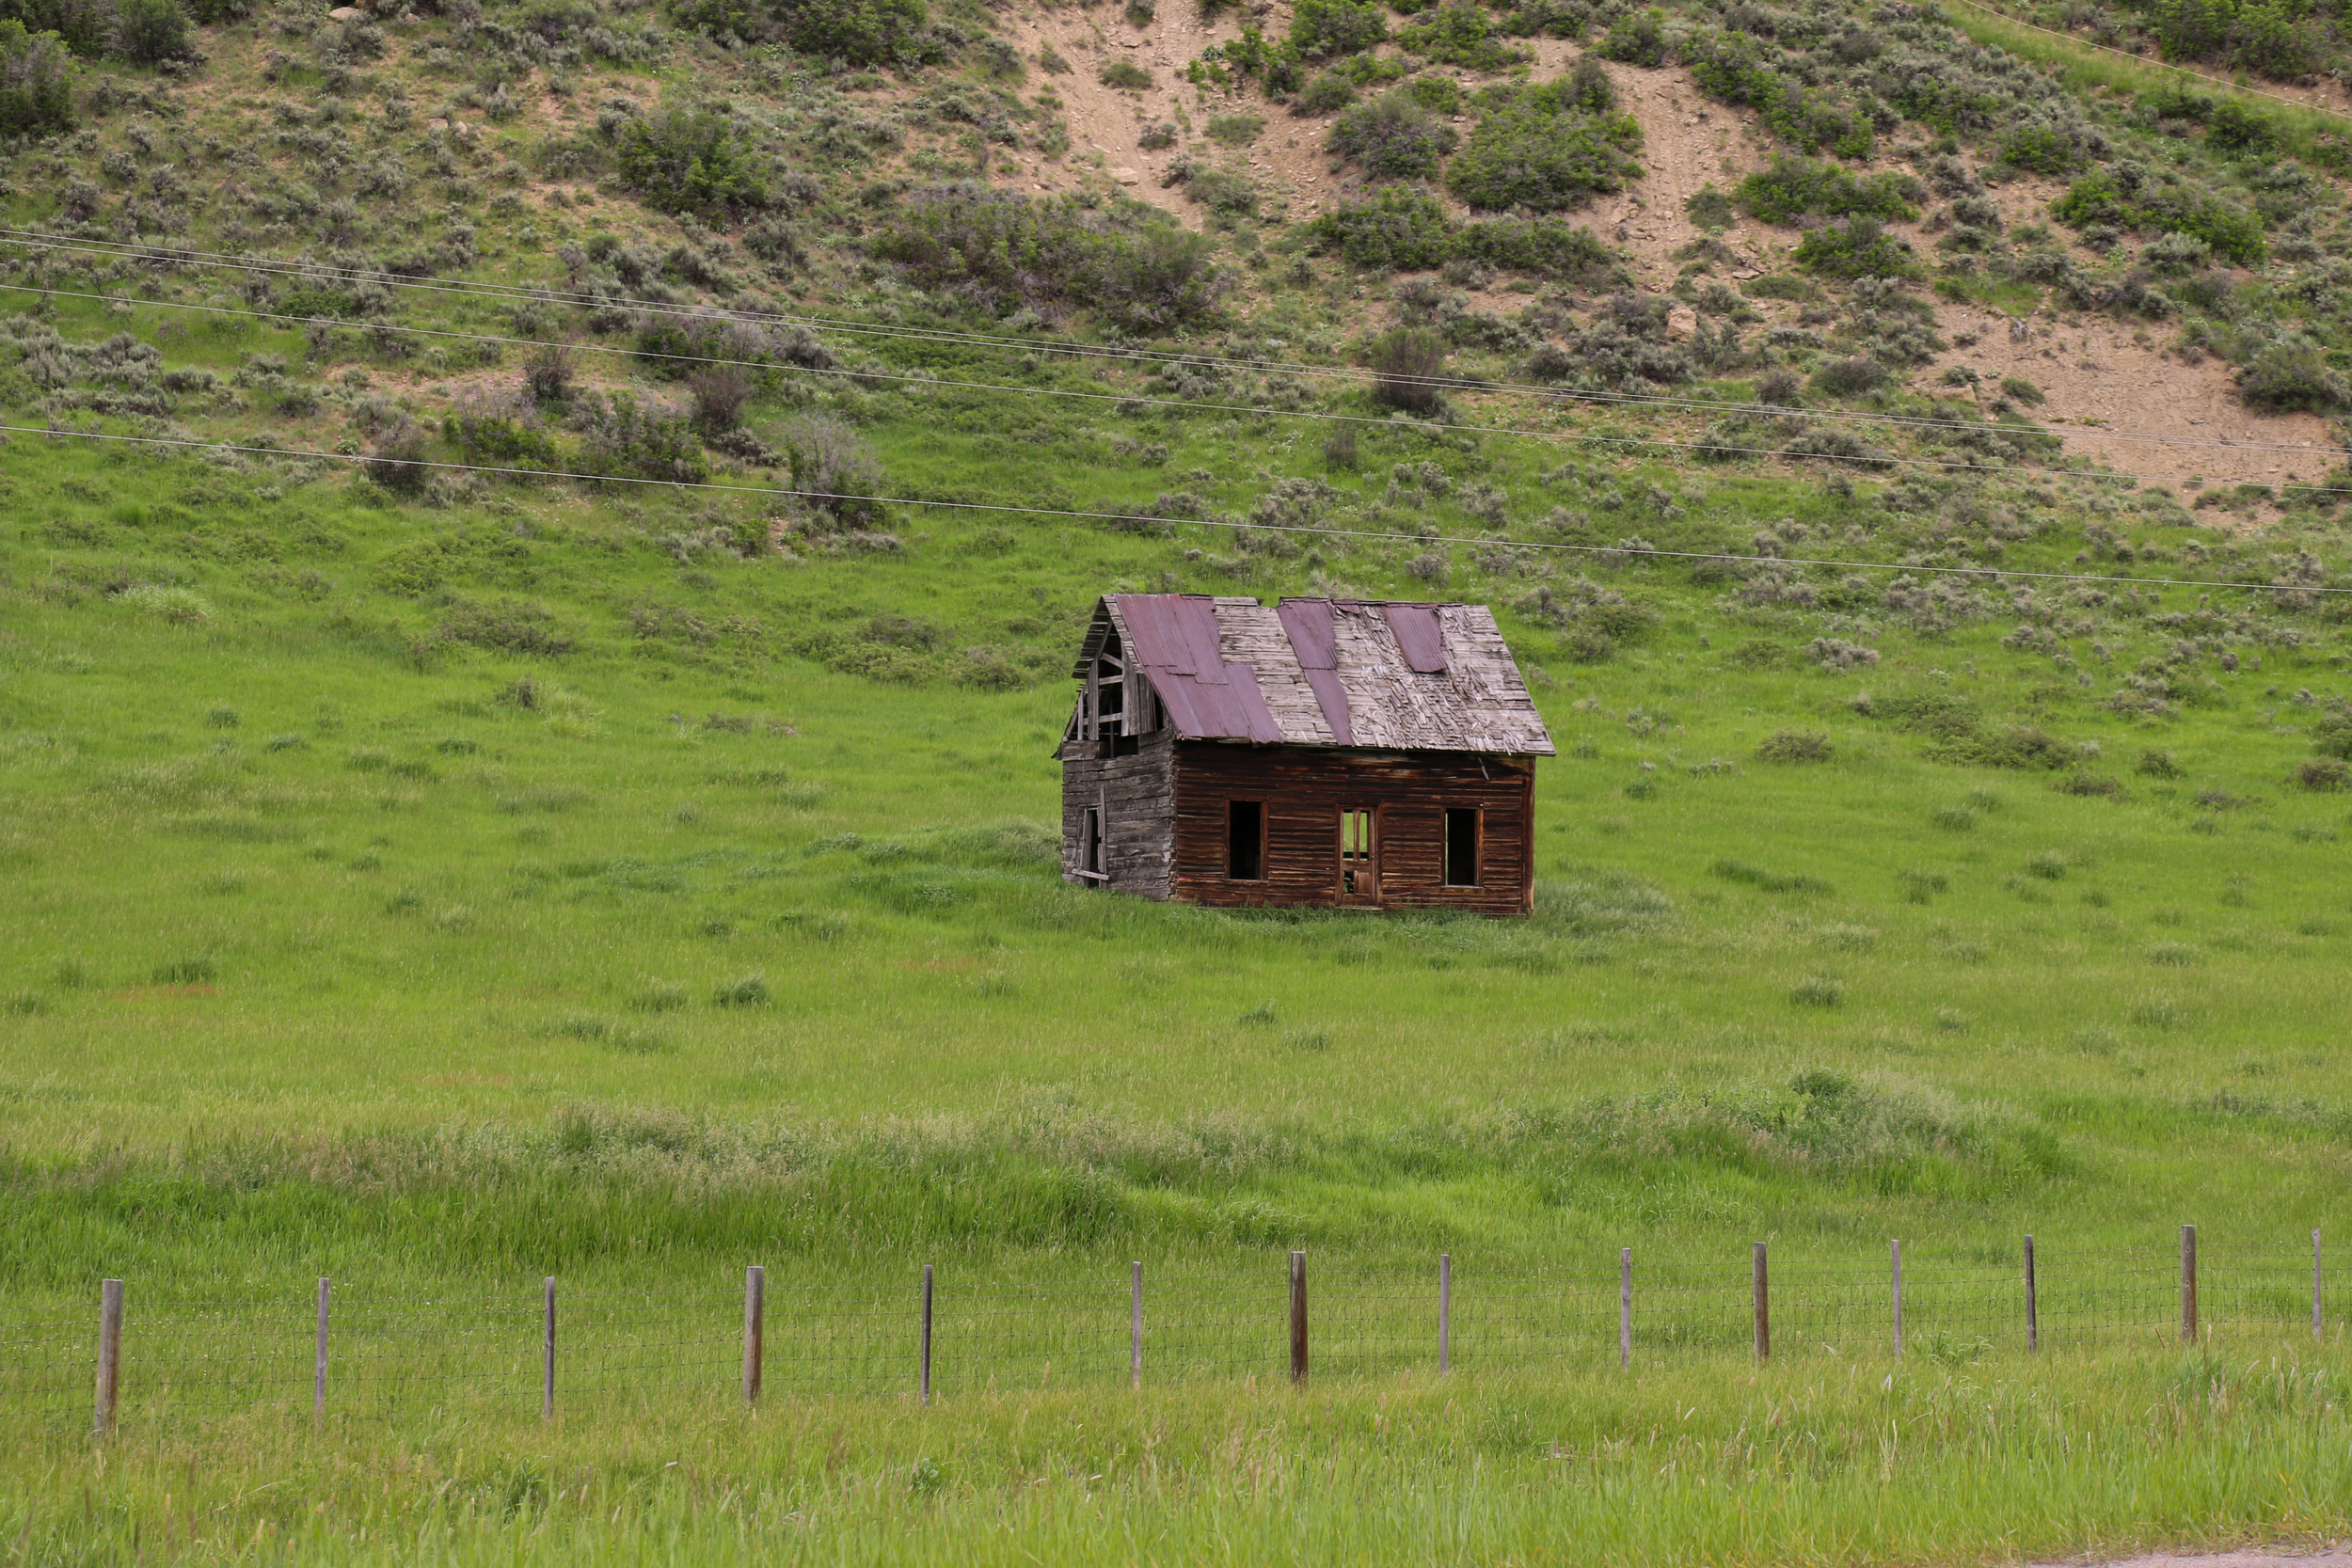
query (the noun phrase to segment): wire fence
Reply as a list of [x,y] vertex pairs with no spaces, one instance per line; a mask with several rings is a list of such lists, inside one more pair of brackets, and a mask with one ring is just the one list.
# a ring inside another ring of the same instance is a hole
[[116,1424],[273,1410],[389,1418],[452,1409],[596,1413],[690,1399],[899,1397],[920,1401],[1002,1389],[1168,1385],[1219,1379],[1357,1378],[1419,1372],[1651,1368],[1703,1355],[1973,1358],[1994,1351],[2216,1342],[2231,1336],[2341,1334],[2350,1288],[2330,1279],[2320,1240],[2232,1242],[2199,1254],[2193,1227],[2175,1246],[2078,1249],[2027,1239],[2011,1254],[1790,1256],[1649,1262],[1629,1250],[1587,1269],[1488,1271],[1437,1256],[1426,1268],[1309,1266],[1303,1252],[1244,1271],[1160,1274],[1140,1264],[1097,1276],[1013,1283],[921,1272],[882,1283],[791,1285],[751,1268],[742,1284],[683,1291],[563,1291],[551,1278],[534,1292],[375,1298],[321,1279],[314,1294],[206,1300],[148,1299],[123,1281],[106,1281],[96,1303],[0,1304],[0,1408],[51,1423]]

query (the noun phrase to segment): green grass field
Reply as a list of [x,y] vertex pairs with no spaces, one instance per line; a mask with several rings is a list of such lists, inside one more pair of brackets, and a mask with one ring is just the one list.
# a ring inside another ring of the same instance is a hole
[[[7,1227],[0,1286],[22,1307],[89,1303],[103,1275],[146,1300],[303,1300],[319,1274],[358,1301],[446,1292],[529,1302],[543,1274],[583,1291],[732,1291],[751,1261],[786,1285],[902,1281],[928,1260],[962,1281],[1278,1270],[1290,1245],[1332,1270],[1609,1270],[1619,1248],[1740,1277],[1751,1241],[1820,1266],[1882,1267],[1886,1241],[1995,1269],[2030,1229],[2058,1254],[2164,1246],[2190,1220],[2216,1251],[2294,1248],[2344,1227],[2344,796],[2297,780],[2328,734],[2345,654],[2325,604],[2201,587],[2035,584],[2049,615],[1982,583],[1931,605],[1863,598],[1845,568],[1708,581],[1708,567],[1444,546],[1446,594],[1497,604],[1563,752],[1542,769],[1538,911],[1527,922],[1208,912],[1109,900],[1059,884],[1053,834],[1065,657],[1095,594],[1119,587],[1429,594],[1428,544],[1098,525],[905,507],[889,546],[745,561],[707,542],[745,502],[499,487],[443,510],[398,505],[298,458],[215,466],[16,436],[6,453],[5,757]],[[522,1407],[454,1402],[311,1434],[298,1407],[131,1420],[107,1447],[35,1421],[15,1449],[0,1534],[25,1561],[183,1558],[690,1560],[782,1553],[877,1561],[958,1549],[993,1560],[1924,1561],[2343,1529],[2341,1353],[2297,1328],[2291,1268],[2276,1303],[2197,1353],[2166,1347],[2161,1279],[2133,1334],[2035,1362],[2004,1334],[1896,1368],[1874,1335],[1757,1371],[1719,1349],[1467,1374],[1341,1370],[1298,1396],[1263,1376],[1145,1389],[787,1398],[749,1423],[708,1390],[516,1425]],[[1748,467],[1676,476],[1530,440],[1372,426],[1359,472],[1331,471],[1280,422],[1154,420],[1161,467],[1136,471],[1082,411],[842,391],[903,494],[982,492],[1139,508],[1177,476],[1219,513],[1244,513],[1282,476],[1327,479],[1326,527],[1378,527],[1406,483],[1425,531],[1474,536],[1464,491],[1487,484],[1516,518],[1582,499],[1624,520],[1521,527],[1530,542],[1644,533],[1658,547],[1888,561],[1939,544],[1894,491]],[[2272,578],[2288,545],[2335,558],[2325,524],[2249,546],[2094,482],[1948,489],[2029,519],[2004,565],[2060,571],[2129,529],[2144,577]],[[1839,673],[1817,638],[1879,654]]]

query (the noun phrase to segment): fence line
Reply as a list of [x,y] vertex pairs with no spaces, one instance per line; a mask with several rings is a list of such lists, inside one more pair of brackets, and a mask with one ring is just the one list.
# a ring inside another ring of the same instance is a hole
[[657,1400],[894,1395],[921,1401],[1014,1386],[1140,1387],[1212,1379],[1363,1377],[1413,1370],[1630,1370],[1693,1354],[1911,1356],[1963,1361],[1995,1351],[2210,1341],[2219,1335],[2268,1331],[2325,1336],[2352,1304],[2330,1294],[2321,1240],[2206,1242],[2183,1226],[2178,1246],[2074,1248],[2027,1236],[2014,1257],[1928,1255],[1894,1240],[1882,1258],[1777,1258],[1760,1242],[1746,1259],[1654,1260],[1622,1248],[1613,1268],[1484,1270],[1438,1254],[1426,1268],[1334,1266],[1295,1251],[1281,1268],[1162,1275],[1138,1262],[1101,1277],[1026,1282],[966,1278],[928,1265],[898,1283],[797,1285],[750,1267],[740,1288],[563,1292],[549,1277],[538,1294],[370,1298],[322,1277],[314,1294],[147,1301],[119,1278],[103,1281],[97,1305],[0,1305],[0,1408],[111,1432],[119,1422],[310,1406],[315,1417],[389,1417],[452,1406],[523,1410],[536,1392],[543,1417]]

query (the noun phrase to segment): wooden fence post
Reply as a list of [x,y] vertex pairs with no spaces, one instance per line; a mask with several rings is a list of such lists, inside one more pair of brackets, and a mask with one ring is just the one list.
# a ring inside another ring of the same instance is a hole
[[2029,1233],[2024,1238],[2024,1265],[2026,1314],[2029,1352],[2039,1352],[2037,1278],[2034,1237]]
[[2317,1227],[2312,1232],[2313,1266],[2312,1284],[2312,1329],[2315,1339],[2324,1338],[2323,1298],[2322,1293],[2323,1275],[2322,1267],[2321,1232]]
[[931,1402],[934,1279],[933,1266],[928,1263],[923,1266],[920,1337],[920,1402],[928,1407]]
[[756,1406],[761,1395],[764,1376],[764,1266],[751,1264],[747,1268],[745,1287],[742,1379],[746,1405]]
[[555,1407],[557,1325],[557,1281],[555,1276],[547,1276],[544,1281],[543,1325],[543,1420],[551,1420]]
[[326,1402],[329,1351],[330,1278],[322,1275],[318,1281],[316,1310],[316,1328],[313,1393],[313,1419],[323,1419]]
[[102,1317],[96,1378],[94,1430],[100,1436],[112,1433],[117,1420],[124,1285],[120,1279],[108,1278],[102,1282]]
[[1767,1243],[1753,1243],[1752,1283],[1755,1356],[1759,1363],[1770,1359],[1770,1315]]
[[1441,1374],[1451,1371],[1451,1323],[1452,1266],[1450,1254],[1440,1254],[1438,1275],[1438,1370]]
[[1307,1293],[1306,1253],[1302,1250],[1293,1250],[1290,1255],[1290,1332],[1291,1377],[1295,1385],[1304,1386],[1309,1376],[1309,1337]]
[[2197,1265],[2195,1226],[2183,1225],[2181,1240],[2181,1328],[2183,1342],[2194,1344],[2198,1337]]
[[1629,1368],[1632,1342],[1632,1248],[1621,1248],[1620,1264],[1620,1301],[1619,1343],[1621,1370]]
[[1143,1314],[1143,1264],[1141,1260],[1133,1260],[1131,1272],[1131,1387],[1139,1389],[1142,1376],[1144,1319]]
[[1903,1291],[1901,1243],[1899,1238],[1891,1241],[1892,1333],[1894,1354],[1899,1359],[1904,1354],[1903,1329]]

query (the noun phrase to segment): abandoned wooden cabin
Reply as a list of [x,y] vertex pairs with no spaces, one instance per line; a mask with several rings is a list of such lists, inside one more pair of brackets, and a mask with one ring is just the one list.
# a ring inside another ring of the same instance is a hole
[[1150,897],[1208,904],[1455,909],[1498,916],[1532,909],[1534,759],[1555,751],[1491,613],[1485,606],[1291,598],[1268,607],[1250,597],[1123,594],[1100,600],[1073,673],[1082,687],[1062,743],[1064,879]]

